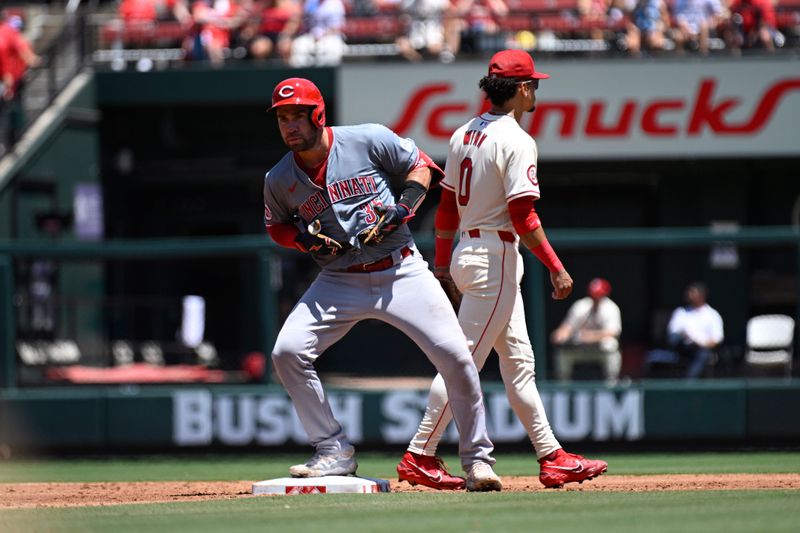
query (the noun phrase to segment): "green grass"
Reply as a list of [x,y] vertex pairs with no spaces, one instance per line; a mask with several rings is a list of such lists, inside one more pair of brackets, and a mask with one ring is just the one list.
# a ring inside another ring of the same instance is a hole
[[147,531],[238,531],[313,532],[336,533],[361,532],[439,532],[443,533],[556,531],[603,532],[764,532],[795,531],[800,520],[800,498],[797,491],[709,491],[701,492],[627,493],[583,493],[579,492],[467,494],[463,493],[387,494],[375,496],[345,495],[252,498],[230,501],[194,502],[190,503],[7,511],[0,513],[0,530],[5,532],[22,531],[113,531],[117,533]]
[[[310,496],[243,498],[234,500],[70,508],[25,509],[0,511],[0,532],[67,531],[71,532],[112,531],[116,533],[147,531],[242,531],[346,533],[363,532],[492,532],[655,532],[692,531],[712,533],[796,531],[800,520],[800,491],[780,490],[691,492],[611,493],[570,491],[476,494],[447,492],[437,493],[398,493],[375,495],[318,495]],[[287,466],[307,456],[265,454],[261,455],[117,458],[113,459],[16,460],[0,463],[0,482],[65,481],[252,480],[286,476]],[[657,454],[591,454],[609,460],[611,474],[624,474],[755,472],[800,473],[800,452]],[[369,476],[392,477],[398,454],[359,454],[359,473]],[[498,454],[497,472],[503,475],[533,475],[536,470],[532,456]],[[458,465],[454,457],[447,457],[452,466]]]
[[[224,455],[171,457],[167,456],[147,456],[106,459],[70,459],[14,460],[0,463],[0,482],[163,481],[247,480],[286,477],[288,465],[306,461],[307,455],[284,455],[265,453],[261,455],[248,454],[243,456]],[[596,458],[603,458],[609,462],[609,475],[622,474],[629,475],[678,473],[800,473],[800,452],[733,452],[727,453],[643,454],[590,454]],[[359,475],[389,478],[395,477],[394,469],[401,454],[359,453]],[[496,471],[501,475],[534,475],[539,473],[533,454],[497,454]],[[457,456],[445,456],[454,474],[460,470]]]

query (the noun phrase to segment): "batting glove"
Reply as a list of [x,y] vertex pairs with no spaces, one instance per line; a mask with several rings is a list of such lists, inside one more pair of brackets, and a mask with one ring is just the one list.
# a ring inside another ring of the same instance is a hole
[[403,224],[412,217],[410,210],[407,206],[399,203],[390,207],[378,206],[375,207],[375,211],[380,216],[379,220],[375,226],[369,233],[372,237],[368,242],[380,242],[383,238],[397,230]]
[[326,237],[322,237],[308,233],[300,232],[295,238],[295,247],[302,252],[307,253],[318,253],[322,255],[335,255],[343,248],[340,244],[332,239]]

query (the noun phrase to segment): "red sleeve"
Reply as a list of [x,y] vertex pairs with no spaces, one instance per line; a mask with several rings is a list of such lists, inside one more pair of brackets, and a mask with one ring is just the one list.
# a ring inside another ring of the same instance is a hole
[[553,249],[546,237],[540,244],[533,248],[531,248],[531,252],[535,254],[540,261],[545,265],[548,270],[554,273],[563,270],[563,266],[556,253]]
[[419,152],[419,157],[414,167],[414,169],[425,166],[429,167],[431,174],[431,182],[429,188],[430,189],[434,187],[440,183],[444,177],[444,172],[425,152],[420,149]]
[[299,233],[298,228],[292,224],[288,223],[279,223],[275,224],[271,224],[266,226],[267,231],[273,241],[282,246],[289,248],[296,249],[295,242],[295,238]]
[[[541,226],[541,222],[534,208],[535,197],[530,196],[516,198],[508,202],[509,210],[513,225],[519,235],[524,235],[533,231]],[[551,272],[558,272],[563,269],[563,265],[547,240],[547,238],[530,250]]]
[[762,15],[764,23],[772,28],[777,28],[777,23],[775,10],[771,0],[762,1]]
[[541,222],[535,210],[534,205],[535,197],[531,196],[524,196],[512,199],[508,203],[510,216],[515,229],[518,235],[524,235],[532,231],[541,226]]
[[[455,192],[442,188],[440,201],[435,218],[435,225],[436,229],[444,231],[457,231],[460,221],[456,205]],[[434,267],[446,267],[450,264],[452,249],[453,239],[436,236],[435,241],[435,250]]]
[[440,230],[447,231],[454,231],[458,229],[460,218],[458,214],[454,192],[443,188],[441,192],[440,202],[435,217],[435,227]]

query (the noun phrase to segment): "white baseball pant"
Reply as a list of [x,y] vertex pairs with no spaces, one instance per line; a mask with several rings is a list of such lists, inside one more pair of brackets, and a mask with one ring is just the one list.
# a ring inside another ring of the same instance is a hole
[[[450,272],[463,297],[458,318],[469,344],[477,367],[481,370],[493,346],[498,354],[501,374],[511,406],[527,433],[540,459],[561,447],[550,426],[535,381],[534,356],[527,329],[520,287],[523,270],[523,261],[518,249],[518,239],[514,242],[504,242],[496,232],[480,230],[480,237],[470,237],[467,232],[462,232],[451,262]],[[408,449],[416,454],[434,455],[443,434],[452,417],[446,391],[441,376],[437,375],[432,384],[425,415]]]

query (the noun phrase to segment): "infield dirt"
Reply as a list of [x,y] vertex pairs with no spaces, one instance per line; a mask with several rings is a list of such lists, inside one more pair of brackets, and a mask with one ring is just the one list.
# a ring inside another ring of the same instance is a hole
[[[32,483],[0,484],[0,509],[119,505],[124,504],[236,499],[257,497],[251,494],[252,481],[206,482],[106,482],[84,483]],[[695,474],[679,475],[605,476],[580,484],[570,484],[559,490],[574,491],[617,492],[777,489],[800,490],[800,473],[787,474]],[[543,488],[536,477],[518,477],[502,476],[505,492],[535,492],[553,490]],[[434,490],[392,481],[391,488],[393,492],[423,492]]]

